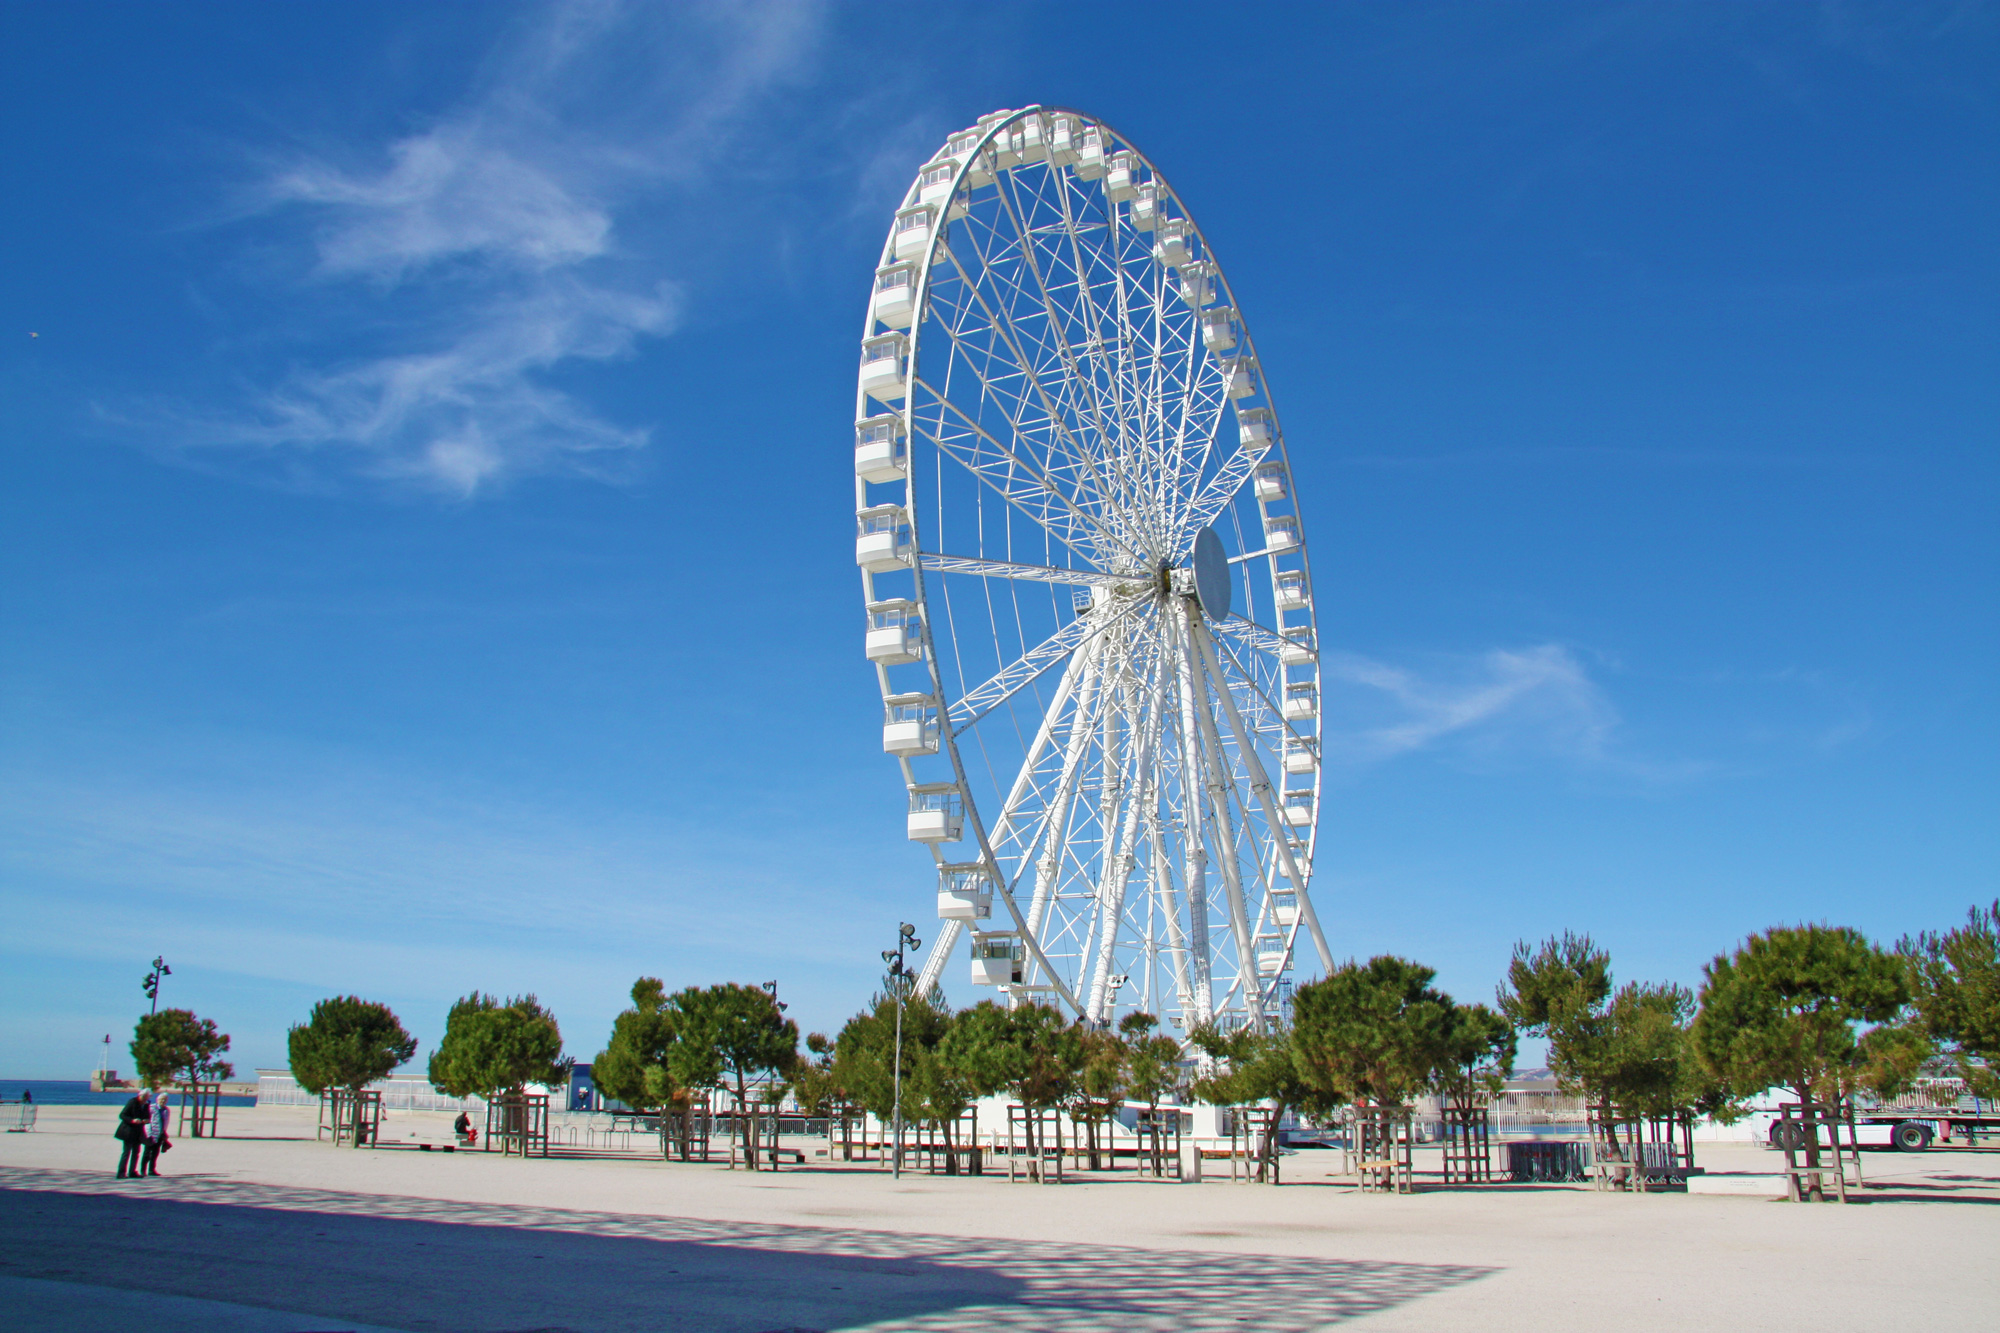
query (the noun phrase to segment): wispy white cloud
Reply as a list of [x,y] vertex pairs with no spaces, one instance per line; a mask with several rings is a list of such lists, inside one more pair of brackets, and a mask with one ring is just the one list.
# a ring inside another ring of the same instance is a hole
[[[813,3],[736,3],[654,9],[599,0],[555,3],[487,60],[476,91],[434,123],[391,143],[270,162],[246,202],[246,213],[300,234],[315,257],[297,292],[307,325],[348,346],[257,390],[247,413],[176,413],[185,444],[337,468],[468,497],[519,474],[555,471],[607,476],[651,439],[647,424],[615,422],[555,382],[565,367],[631,356],[642,341],[675,331],[685,299],[658,259],[620,249],[618,218],[638,206],[682,203],[758,98],[798,74],[820,38],[820,6]],[[376,345],[356,353],[352,340],[365,336]]]
[[1353,762],[1374,762],[1449,742],[1491,754],[1506,749],[1534,750],[1593,763],[1606,759],[1609,740],[1619,721],[1616,709],[1573,652],[1559,645],[1547,644],[1518,650],[1496,649],[1473,658],[1443,661],[1429,674],[1354,654],[1330,654],[1322,660],[1322,679],[1328,695],[1327,754]]

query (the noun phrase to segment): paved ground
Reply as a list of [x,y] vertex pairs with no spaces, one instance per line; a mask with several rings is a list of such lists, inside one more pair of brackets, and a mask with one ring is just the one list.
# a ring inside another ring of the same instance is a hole
[[[1116,1330],[1309,1329],[1538,1330],[1707,1327],[1827,1330],[1989,1326],[2000,1294],[2000,1149],[1868,1154],[1870,1184],[1860,1205],[1793,1206],[1749,1197],[1627,1196],[1556,1187],[1436,1190],[1409,1197],[1359,1196],[1326,1178],[1333,1154],[1291,1157],[1285,1187],[1151,1182],[1124,1174],[1057,1186],[1009,1185],[1004,1178],[890,1178],[876,1170],[833,1166],[755,1174],[696,1164],[577,1157],[522,1162],[480,1154],[337,1149],[312,1142],[310,1112],[224,1111],[225,1139],[179,1142],[160,1180],[116,1182],[108,1111],[50,1107],[35,1134],[0,1137],[0,1325],[25,1333],[165,1321],[214,1333],[709,1330]],[[1704,1155],[1711,1169],[1769,1170],[1772,1153],[1734,1146]],[[402,1116],[391,1133],[443,1140],[442,1118]]]

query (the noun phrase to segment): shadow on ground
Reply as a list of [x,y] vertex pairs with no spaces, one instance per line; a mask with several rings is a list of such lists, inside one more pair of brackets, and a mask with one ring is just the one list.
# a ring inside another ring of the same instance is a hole
[[632,1333],[638,1329],[760,1333],[867,1328],[917,1331],[1199,1333],[1253,1323],[1266,1333],[1321,1328],[1478,1278],[1491,1270],[1465,1266],[1365,1263],[736,1223],[356,1194],[195,1178],[163,1178],[130,1184],[83,1172],[0,1168],[0,1275],[214,1300],[424,1333]]

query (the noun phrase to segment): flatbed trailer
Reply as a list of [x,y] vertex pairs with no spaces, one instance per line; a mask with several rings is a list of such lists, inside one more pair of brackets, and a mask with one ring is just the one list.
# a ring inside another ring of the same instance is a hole
[[[1903,1151],[1923,1151],[1936,1142],[1977,1145],[1982,1136],[2000,1135],[2000,1109],[1976,1103],[1971,1106],[1854,1106],[1851,1121],[1856,1141],[1861,1148],[1888,1148]],[[1772,1146],[1783,1148],[1785,1133],[1803,1134],[1796,1121],[1787,1122],[1771,1111],[1756,1112],[1770,1120],[1764,1136]]]

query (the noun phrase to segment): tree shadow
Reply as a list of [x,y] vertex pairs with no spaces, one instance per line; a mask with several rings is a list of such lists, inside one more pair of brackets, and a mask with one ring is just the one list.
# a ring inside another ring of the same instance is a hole
[[1491,1269],[1467,1266],[1368,1263],[739,1223],[357,1194],[211,1180],[146,1180],[140,1192],[93,1173],[0,1168],[0,1250],[10,1274],[229,1301],[429,1333],[538,1329],[582,1333],[688,1329],[729,1333],[869,1327],[910,1331],[1201,1333],[1254,1323],[1269,1333],[1299,1333],[1388,1308],[1485,1275]]

